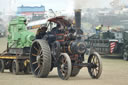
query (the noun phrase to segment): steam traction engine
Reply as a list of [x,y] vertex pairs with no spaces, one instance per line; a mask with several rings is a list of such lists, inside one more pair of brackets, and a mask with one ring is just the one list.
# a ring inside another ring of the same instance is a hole
[[[81,14],[80,10],[76,10],[75,15],[76,24],[75,28],[71,27],[71,23],[63,17],[64,16],[52,18],[48,20],[49,24],[48,24],[47,28],[48,28],[46,33],[44,32],[42,33],[45,33],[37,36],[41,36],[40,40],[39,38],[34,41],[31,48],[30,57],[30,63],[32,71],[33,74],[37,77],[47,77],[50,71],[52,71],[53,67],[57,67],[58,71],[58,74],[61,79],[66,80],[71,76],[73,76],[72,77],[77,75],[82,67],[87,67],[88,69],[88,71],[92,78],[98,79],[100,76],[102,72],[102,65],[101,61],[100,56],[99,54],[95,52],[89,55],[88,62],[89,63],[83,63],[84,59],[84,55],[87,50],[86,47],[84,40],[82,37],[83,36],[82,32],[80,28]],[[51,27],[55,25],[53,24],[57,24],[57,27]],[[46,30],[46,27],[43,27],[42,28],[42,30],[44,30],[43,28]],[[48,26],[49,28],[50,26],[50,32],[49,30]]]

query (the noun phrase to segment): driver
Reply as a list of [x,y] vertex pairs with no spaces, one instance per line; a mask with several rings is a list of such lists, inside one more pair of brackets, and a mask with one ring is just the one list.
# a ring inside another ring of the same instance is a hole
[[48,27],[40,27],[37,31],[36,35],[36,39],[42,39],[45,34],[46,34],[47,28]]

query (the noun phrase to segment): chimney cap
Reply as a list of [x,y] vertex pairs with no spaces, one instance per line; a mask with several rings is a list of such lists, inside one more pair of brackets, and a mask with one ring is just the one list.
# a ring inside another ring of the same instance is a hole
[[75,9],[75,12],[81,12],[81,9]]

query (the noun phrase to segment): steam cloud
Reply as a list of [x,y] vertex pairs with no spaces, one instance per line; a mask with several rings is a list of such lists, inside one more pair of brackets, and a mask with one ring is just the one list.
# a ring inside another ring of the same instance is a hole
[[[101,8],[102,7],[105,0],[68,0],[68,8],[67,9],[68,13],[72,12],[73,15],[74,9],[81,9],[94,8]],[[109,0],[109,1],[110,1],[111,0]]]
[[[71,0],[74,6],[74,9],[79,9],[92,8],[99,8],[103,7],[104,2],[106,2],[106,0]],[[110,1],[111,0],[109,0],[109,1]]]

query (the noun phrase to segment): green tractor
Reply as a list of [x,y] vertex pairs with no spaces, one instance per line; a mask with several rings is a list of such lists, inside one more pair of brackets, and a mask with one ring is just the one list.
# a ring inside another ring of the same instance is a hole
[[22,54],[23,55],[29,53],[30,46],[32,45],[32,39],[33,41],[35,37],[34,33],[33,33],[28,30],[27,31],[26,24],[26,19],[23,17],[17,17],[16,19],[12,20],[9,24],[8,33],[9,31],[8,40],[8,46],[7,44],[8,48],[8,52],[12,54]]
[[10,21],[8,29],[8,35],[7,50],[4,51],[0,56],[0,72],[2,72],[5,70],[3,69],[8,69],[15,74],[19,74],[21,72],[28,73],[30,72],[29,57],[30,48],[32,44],[32,42],[35,38],[35,34],[34,33],[29,31],[28,29],[27,31],[26,23],[26,19],[23,17],[17,17],[17,18]]

